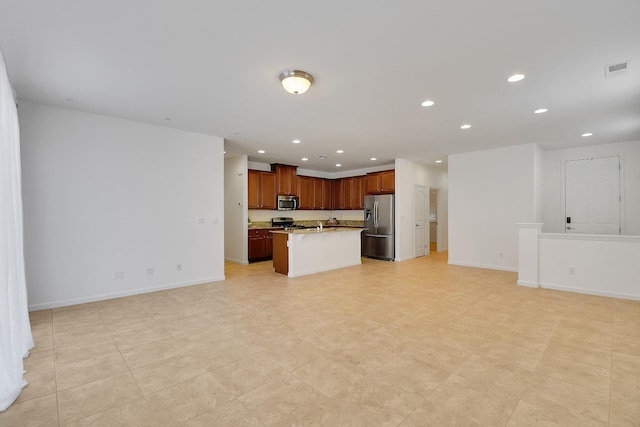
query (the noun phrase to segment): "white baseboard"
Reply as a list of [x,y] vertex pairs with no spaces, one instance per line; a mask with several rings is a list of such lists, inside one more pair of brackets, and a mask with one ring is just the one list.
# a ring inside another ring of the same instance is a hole
[[623,299],[634,300],[640,300],[640,294],[627,294],[602,290],[592,289],[577,288],[568,286],[558,285],[546,283],[540,283],[540,287],[545,289],[549,289],[570,292],[590,295],[610,297]]
[[469,263],[452,260],[449,260],[447,264],[454,265],[470,267],[497,270],[515,272],[519,270],[515,267],[511,267],[501,266],[482,264]]
[[225,275],[211,277],[193,280],[192,281],[173,283],[150,287],[133,289],[117,292],[93,295],[65,300],[46,302],[45,303],[31,304],[27,307],[29,311],[34,311],[68,306],[93,302],[117,298],[164,290],[190,286],[225,280]]
[[231,262],[237,264],[243,265],[247,265],[250,263],[247,261],[240,260],[229,258],[225,258],[225,261]]
[[537,282],[533,282],[518,280],[517,283],[517,285],[522,286],[533,288],[539,288],[540,286]]

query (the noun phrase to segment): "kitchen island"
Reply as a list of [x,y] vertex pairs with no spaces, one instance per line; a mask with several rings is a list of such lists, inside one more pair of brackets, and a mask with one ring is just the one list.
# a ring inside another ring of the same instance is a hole
[[346,227],[326,227],[321,230],[313,228],[309,229],[278,231],[273,231],[273,263],[275,271],[290,277],[295,277],[356,265],[361,264],[361,234],[362,228]]

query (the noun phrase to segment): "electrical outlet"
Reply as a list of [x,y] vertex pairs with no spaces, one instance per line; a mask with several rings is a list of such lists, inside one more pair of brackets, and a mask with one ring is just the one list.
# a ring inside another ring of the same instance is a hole
[[114,272],[114,280],[122,280],[124,277],[124,271],[118,271]]
[[569,267],[569,274],[571,275],[575,275],[575,267]]
[[499,254],[499,258],[503,258],[503,254],[501,251]]
[[177,264],[176,269],[176,271],[180,272],[181,270],[182,272],[182,264]]
[[154,269],[152,266],[151,268],[147,268],[146,271],[146,275],[149,276],[154,275],[155,270]]
[[198,217],[197,219],[197,223],[200,224],[204,224],[205,222],[205,218],[203,217]]

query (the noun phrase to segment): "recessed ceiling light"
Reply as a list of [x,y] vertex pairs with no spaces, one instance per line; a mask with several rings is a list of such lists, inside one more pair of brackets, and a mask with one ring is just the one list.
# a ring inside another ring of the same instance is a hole
[[370,158],[371,161],[375,161],[378,159],[375,157]]
[[265,153],[265,150],[258,150],[258,153],[263,154]]
[[460,126],[460,129],[467,129],[471,128],[471,125],[469,124],[462,124],[464,125]]
[[541,114],[546,112],[549,110],[546,108],[539,108],[534,111],[535,114]]
[[424,107],[429,107],[434,105],[435,103],[434,101],[430,100],[426,100],[421,103],[421,105]]
[[294,139],[293,141],[292,139],[292,143],[296,144],[300,144],[301,142],[302,141],[298,139]]
[[580,136],[585,137],[589,137],[593,135],[593,133],[587,132],[588,133],[584,133]]
[[335,152],[339,154],[345,153],[344,152],[344,151],[340,149]]
[[223,151],[223,154],[226,154],[226,151]]
[[338,163],[337,162],[336,167],[341,167],[342,165]]
[[304,161],[308,161],[308,158],[304,157],[300,160]]
[[440,160],[436,160],[435,163],[441,163],[444,161]]
[[518,82],[524,79],[526,75],[522,74],[515,74],[513,75],[512,75],[506,80],[511,83],[516,82]]

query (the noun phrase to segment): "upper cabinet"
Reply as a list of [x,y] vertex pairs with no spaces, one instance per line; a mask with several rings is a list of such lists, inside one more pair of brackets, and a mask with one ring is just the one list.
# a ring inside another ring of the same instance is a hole
[[370,173],[367,174],[367,194],[376,194],[395,193],[395,170],[389,170],[385,171]]
[[367,176],[357,176],[333,180],[332,185],[332,196],[333,204],[332,209],[349,210],[359,210],[364,208],[364,196],[366,192]]
[[330,209],[332,208],[331,199],[331,181],[326,179],[304,176],[297,176],[298,188],[297,193],[299,200],[299,209],[319,210]]
[[297,168],[293,166],[277,164],[272,164],[271,166],[276,175],[277,195],[297,195]]
[[248,209],[276,209],[276,173],[272,172],[253,170],[248,170]]
[[314,178],[305,176],[297,176],[297,194],[299,198],[299,209],[308,210],[314,209]]

